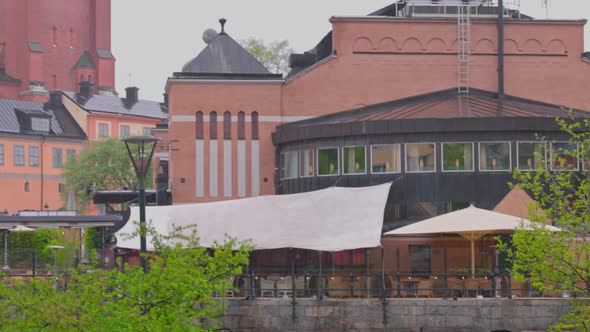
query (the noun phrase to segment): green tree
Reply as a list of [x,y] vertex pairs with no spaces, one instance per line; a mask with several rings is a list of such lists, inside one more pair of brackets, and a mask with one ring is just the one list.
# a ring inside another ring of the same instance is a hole
[[[590,228],[590,173],[585,166],[583,171],[555,171],[551,169],[572,169],[567,165],[577,165],[580,160],[584,162],[589,161],[588,148],[590,144],[590,123],[588,119],[582,121],[572,117],[556,120],[561,130],[568,134],[570,145],[564,145],[558,150],[553,147],[549,159],[534,171],[530,172],[514,171],[515,185],[524,189],[531,194],[536,203],[530,207],[530,219],[536,222],[534,231],[519,230],[513,235],[511,246],[503,242],[502,247],[508,255],[512,265],[511,272],[517,280],[524,281],[529,278],[532,286],[542,291],[553,291],[560,293],[573,291],[590,296],[590,245],[588,239]],[[563,318],[566,323],[581,328],[583,324],[587,324],[590,317],[590,310],[584,306],[574,308],[577,313]],[[550,220],[555,226],[560,227],[562,231],[555,233],[550,232],[543,226]],[[551,147],[545,138],[539,137],[540,141]],[[557,330],[567,325],[558,325],[552,327]],[[544,158],[544,155],[537,153],[537,158]],[[576,148],[578,142],[580,149]]]
[[265,44],[263,40],[251,37],[240,44],[253,56],[271,72],[284,75],[289,71],[288,60],[290,54],[294,53],[294,51],[290,46],[287,40],[269,42],[269,44]]
[[[83,211],[92,198],[92,193],[87,192],[88,186],[95,184],[97,190],[113,190],[126,188],[131,189],[135,188],[137,181],[127,150],[123,142],[114,138],[109,138],[91,142],[88,147],[81,152],[78,158],[70,158],[66,163],[62,175],[65,180],[65,190],[62,197],[63,201],[66,201],[70,191],[74,191],[79,209]],[[151,188],[152,183],[151,169],[145,182],[147,188]]]
[[145,275],[140,267],[125,266],[123,270],[72,270],[66,286],[63,282],[52,279],[33,278],[30,282],[0,282],[0,330],[7,331],[197,331],[213,329],[223,310],[224,302],[212,299],[215,294],[223,294],[233,285],[228,277],[242,273],[242,268],[247,264],[250,248],[247,243],[238,243],[230,239],[209,249],[200,247],[196,231],[190,228],[176,228],[169,237],[156,234],[152,227],[147,228],[154,239],[155,252],[149,257],[150,272]]

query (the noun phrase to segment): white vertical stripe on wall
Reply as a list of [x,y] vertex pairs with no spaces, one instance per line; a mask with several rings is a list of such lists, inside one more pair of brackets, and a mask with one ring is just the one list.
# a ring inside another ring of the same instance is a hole
[[224,140],[224,153],[223,157],[224,165],[224,177],[223,175],[224,183],[224,197],[232,197],[232,140]]
[[196,197],[204,197],[204,144],[203,140],[199,139],[196,142],[196,175],[195,179],[196,185]]
[[238,140],[237,145],[237,175],[238,179],[237,183],[238,187],[237,189],[239,197],[246,197],[246,144],[245,140]]
[[210,150],[209,161],[210,189],[210,193],[209,193],[211,197],[218,197],[218,144],[217,140],[212,139],[210,142],[210,147],[209,152]]
[[259,140],[251,140],[251,170],[252,172],[251,177],[252,189],[251,187],[252,192],[252,196],[258,196],[260,191],[259,165]]

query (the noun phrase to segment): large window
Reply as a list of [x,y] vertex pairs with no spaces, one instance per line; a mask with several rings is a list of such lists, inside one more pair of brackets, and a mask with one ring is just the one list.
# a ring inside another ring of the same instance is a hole
[[442,143],[442,155],[443,171],[474,171],[473,162],[473,143]]
[[130,134],[130,127],[127,125],[121,125],[120,128],[120,137],[123,138],[128,137]]
[[14,165],[17,166],[24,166],[25,164],[25,149],[24,145],[15,145],[14,148]]
[[364,146],[358,146],[354,147],[343,147],[343,174],[366,174],[366,154]]
[[339,170],[338,155],[339,153],[337,148],[323,148],[318,150],[318,176],[333,175],[339,175]]
[[62,168],[63,166],[63,150],[60,148],[53,148],[52,151],[52,156],[53,168]]
[[533,170],[539,168],[543,166],[543,160],[545,157],[545,152],[544,143],[532,142],[517,142],[517,148],[518,170]]
[[510,142],[491,142],[489,143],[479,143],[479,157],[480,155],[479,167],[480,171],[506,171],[510,170]]
[[436,167],[435,156],[435,144],[431,143],[414,143],[410,144],[406,144],[406,172],[434,172]]
[[314,173],[315,166],[314,149],[305,149],[300,151],[299,155],[300,169],[300,177],[307,177],[314,176],[315,172]]
[[564,170],[569,171],[574,170],[578,170],[578,146],[576,143],[560,142],[551,142],[551,164],[552,170],[557,170],[559,171]]
[[76,150],[74,149],[67,149],[66,152],[66,160],[74,159],[75,161],[76,157]]
[[99,123],[98,126],[98,137],[105,138],[105,137],[109,137],[109,124],[103,123]]
[[29,146],[29,166],[32,167],[38,167],[39,165],[39,156],[40,148],[36,146]]
[[245,138],[245,113],[243,112],[238,112],[238,139],[240,140],[244,140]]
[[4,145],[2,144],[0,144],[0,165],[4,165],[4,160],[5,158],[4,159],[5,154],[4,151]]
[[411,274],[430,274],[432,270],[431,267],[432,253],[431,246],[423,245],[410,245],[409,249],[411,264]]
[[49,132],[50,130],[50,119],[47,118],[33,117],[31,119],[31,129],[34,131]]
[[298,174],[298,151],[287,151],[280,154],[280,178],[283,179],[297,178]]
[[375,145],[371,146],[371,169],[372,173],[399,173],[401,169],[400,150],[400,144],[390,144],[388,145]]

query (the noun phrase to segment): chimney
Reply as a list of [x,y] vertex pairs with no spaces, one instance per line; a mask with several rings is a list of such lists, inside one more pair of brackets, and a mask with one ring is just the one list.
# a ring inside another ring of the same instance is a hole
[[61,96],[62,98],[62,94],[61,92],[57,90],[54,90],[50,92],[49,104],[54,107],[58,107],[62,105],[62,101]]
[[129,104],[134,104],[138,102],[138,92],[139,88],[135,87],[128,87],[125,89],[126,93],[126,103]]
[[90,81],[83,81],[79,83],[80,90],[78,95],[86,99],[90,99],[90,98],[93,94],[93,88],[94,84]]

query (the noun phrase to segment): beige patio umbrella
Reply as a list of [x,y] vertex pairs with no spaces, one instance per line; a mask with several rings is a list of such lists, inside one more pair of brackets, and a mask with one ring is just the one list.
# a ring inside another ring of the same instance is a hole
[[[532,221],[513,216],[470,206],[470,207],[434,217],[384,233],[385,236],[410,236],[423,235],[446,234],[458,234],[471,242],[471,260],[472,274],[475,274],[475,241],[488,234],[505,234],[513,233],[517,228],[521,227],[525,229],[535,229]],[[557,227],[546,225],[542,225],[548,230],[554,232],[561,231]]]

